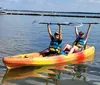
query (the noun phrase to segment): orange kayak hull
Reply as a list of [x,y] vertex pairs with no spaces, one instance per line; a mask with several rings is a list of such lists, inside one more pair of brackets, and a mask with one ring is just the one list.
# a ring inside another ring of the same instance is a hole
[[25,66],[36,66],[51,65],[63,63],[72,64],[84,63],[85,62],[92,61],[94,58],[95,50],[94,46],[89,46],[84,50],[79,52],[66,55],[58,55],[50,56],[42,57],[40,52],[31,53],[27,54],[23,54],[12,56],[4,57],[3,60],[4,63],[7,68],[10,69],[17,68]]

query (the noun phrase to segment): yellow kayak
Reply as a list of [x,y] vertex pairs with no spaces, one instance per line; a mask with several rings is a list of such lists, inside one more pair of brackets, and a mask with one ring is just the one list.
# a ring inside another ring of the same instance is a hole
[[12,56],[4,57],[3,60],[4,63],[7,68],[10,69],[17,68],[25,66],[36,66],[51,65],[65,63],[69,64],[67,65],[71,64],[75,64],[82,63],[90,61],[92,61],[94,58],[95,49],[94,46],[87,46],[87,48],[85,50],[75,53],[70,54],[66,55],[68,54],[64,55],[55,55],[43,57],[41,54],[41,52],[31,53],[27,54],[23,54]]

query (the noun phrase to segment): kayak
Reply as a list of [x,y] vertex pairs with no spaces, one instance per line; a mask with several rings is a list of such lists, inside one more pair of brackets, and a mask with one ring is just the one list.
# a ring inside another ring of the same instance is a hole
[[9,69],[20,68],[18,67],[29,66],[37,66],[52,65],[64,63],[67,63],[68,65],[71,64],[75,64],[87,62],[92,61],[94,58],[95,51],[95,47],[93,46],[87,46],[85,50],[78,52],[70,54],[62,55],[55,55],[47,56],[43,57],[41,53],[42,52],[38,52],[23,54],[12,56],[8,56],[3,58],[3,62],[5,66]]

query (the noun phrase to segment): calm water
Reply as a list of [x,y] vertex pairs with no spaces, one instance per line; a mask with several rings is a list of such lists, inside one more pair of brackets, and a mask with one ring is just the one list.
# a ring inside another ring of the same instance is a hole
[[[47,31],[47,27],[46,25],[42,25],[38,24],[40,22],[76,22],[100,22],[100,19],[78,18],[53,17],[49,17],[37,16],[39,17],[33,16],[22,16],[4,15],[0,15],[0,79],[1,81],[5,72],[5,68],[2,62],[2,58],[6,56],[19,54],[24,53],[28,53],[40,51],[48,47],[49,45],[50,40]],[[100,24],[96,24],[98,25],[92,25],[92,28],[90,32],[88,40],[88,44],[91,45],[95,46],[96,50],[96,52],[94,62],[93,64],[89,64],[89,75],[87,75],[90,80],[92,79],[92,83],[93,81],[95,85],[99,85],[99,84],[95,82],[100,82],[100,46],[99,41],[100,43]],[[34,79],[30,74],[28,77],[24,77],[18,80],[14,80],[8,81],[8,85],[10,82],[10,85],[23,85],[21,84],[29,85],[40,85],[42,81],[42,84],[45,85],[45,80],[42,78],[37,79],[37,78],[34,77]],[[63,34],[63,43],[72,43],[75,38],[74,31],[74,27],[68,26],[62,26]],[[62,82],[64,81],[65,83],[59,85],[66,85],[65,78],[69,77],[63,73]],[[82,25],[84,26],[78,29],[81,30],[85,32],[87,29],[88,25]],[[54,33],[59,28],[56,26],[51,26],[52,32]],[[79,84],[81,83],[85,84],[84,83],[83,81],[79,81],[77,80],[72,83],[71,82],[69,83],[73,84],[76,82],[77,85],[81,85]],[[35,19],[37,22],[37,23],[33,24],[32,23]],[[49,85],[54,85],[52,81],[48,82],[52,84]],[[35,69],[31,70],[34,74],[34,70]],[[27,83],[26,83],[22,81],[27,81]],[[28,84],[28,82],[32,82],[30,83]],[[41,70],[40,67],[39,70]],[[86,85],[88,84],[86,83],[85,83]],[[61,67],[60,69],[62,70]],[[65,70],[64,68],[63,70]]]

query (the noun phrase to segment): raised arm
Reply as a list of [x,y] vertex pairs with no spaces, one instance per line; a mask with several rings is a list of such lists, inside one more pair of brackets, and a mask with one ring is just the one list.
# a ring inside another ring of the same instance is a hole
[[76,26],[75,29],[76,39],[79,35],[78,28]]
[[91,24],[89,24],[87,31],[84,38],[87,39],[88,37],[89,31],[90,33]]
[[57,25],[59,26],[59,40],[62,40],[62,30],[61,25]]
[[52,38],[52,33],[50,28],[50,24],[47,24],[48,33],[50,38],[51,40]]

